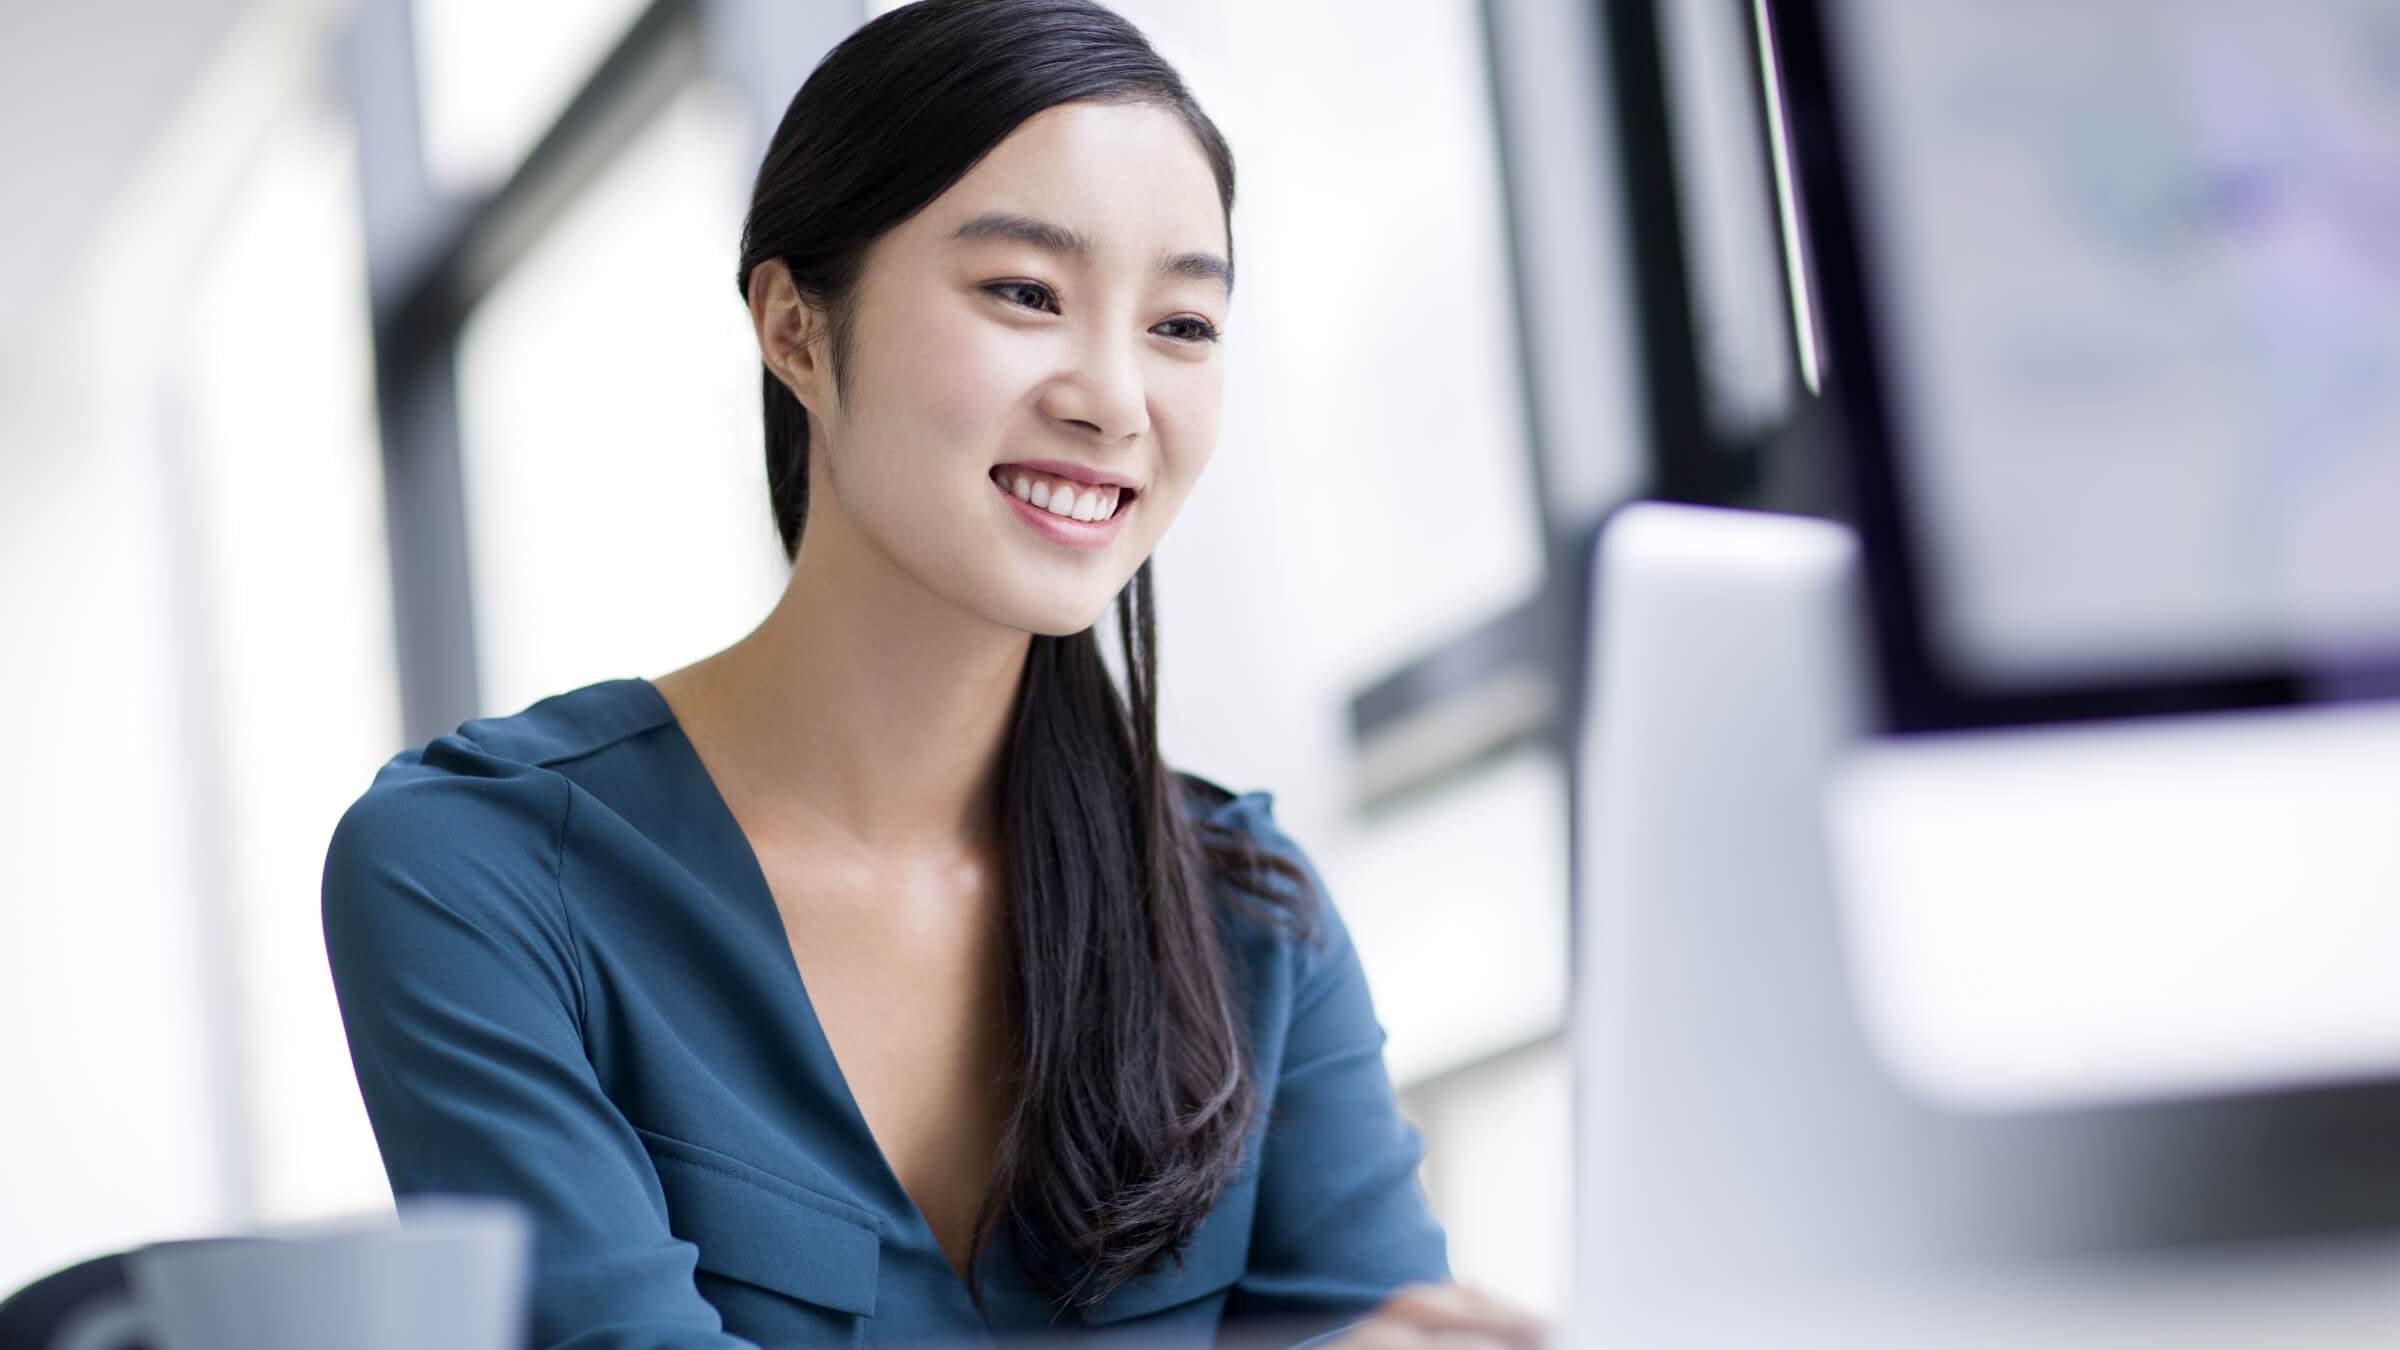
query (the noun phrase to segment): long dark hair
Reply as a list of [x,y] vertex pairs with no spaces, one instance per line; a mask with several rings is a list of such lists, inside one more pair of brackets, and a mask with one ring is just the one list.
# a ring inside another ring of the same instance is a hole
[[[1261,1098],[1249,1057],[1240,971],[1214,892],[1307,933],[1317,898],[1303,867],[1187,810],[1201,780],[1180,781],[1159,754],[1152,568],[1146,559],[1115,601],[1128,690],[1114,683],[1093,628],[1065,636],[1033,635],[1004,750],[997,821],[1006,856],[1008,1074],[1014,1100],[970,1243],[977,1254],[1007,1219],[1022,1266],[1055,1301],[1088,1303],[1181,1252],[1240,1165]],[[763,160],[743,234],[738,283],[746,300],[754,267],[781,258],[800,296],[823,312],[837,393],[851,356],[855,291],[870,243],[941,194],[1030,115],[1069,101],[1150,103],[1182,118],[1210,162],[1230,230],[1235,175],[1230,149],[1172,69],[1130,22],[1091,0],[918,0],[864,25],[827,54],[790,103]],[[805,410],[771,370],[762,375],[769,494],[786,555],[796,559],[808,512],[808,425]],[[982,1291],[970,1265],[970,1293],[980,1310]]]

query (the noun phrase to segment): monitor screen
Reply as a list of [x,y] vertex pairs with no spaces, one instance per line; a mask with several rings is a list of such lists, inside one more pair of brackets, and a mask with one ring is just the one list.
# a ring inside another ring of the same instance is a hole
[[2176,676],[2374,664],[2400,653],[2400,7],[2389,0],[2013,0],[1820,0],[1824,62],[1840,97],[1856,251],[1879,360],[1898,512],[1909,522],[1924,646],[1959,686],[1995,694]]

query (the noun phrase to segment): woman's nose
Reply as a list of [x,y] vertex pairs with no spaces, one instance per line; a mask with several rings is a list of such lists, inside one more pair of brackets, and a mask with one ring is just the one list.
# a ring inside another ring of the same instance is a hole
[[1108,444],[1137,437],[1149,428],[1146,389],[1136,343],[1120,337],[1095,335],[1079,345],[1071,379],[1061,382],[1053,401],[1053,415],[1091,428]]

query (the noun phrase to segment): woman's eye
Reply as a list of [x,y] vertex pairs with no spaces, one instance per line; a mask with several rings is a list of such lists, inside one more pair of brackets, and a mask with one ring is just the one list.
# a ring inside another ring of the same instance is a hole
[[1163,327],[1171,325],[1188,325],[1178,336],[1181,340],[1193,342],[1217,342],[1221,334],[1217,328],[1205,320],[1193,317],[1185,317],[1168,321]]
[[[1014,303],[1024,303],[1016,298],[1028,295],[1042,297],[1045,302],[1050,294],[1049,289],[1037,283],[1018,281],[1012,281],[992,284],[984,289]],[[1047,303],[1038,302],[1025,305],[1030,308],[1048,308]]]
[[[1048,312],[1056,312],[1055,298],[1049,287],[1038,283],[1023,281],[1005,281],[987,285],[983,289],[1011,303]],[[1168,321],[1160,328],[1179,327],[1181,331],[1171,334],[1184,342],[1217,342],[1220,338],[1220,331],[1207,321],[1196,317],[1187,316]]]

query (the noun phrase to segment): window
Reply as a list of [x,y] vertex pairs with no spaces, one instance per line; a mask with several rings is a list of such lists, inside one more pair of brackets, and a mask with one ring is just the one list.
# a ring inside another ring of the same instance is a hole
[[219,938],[232,967],[249,1156],[249,1210],[261,1222],[342,1212],[383,1204],[389,1194],[354,1081],[317,922],[322,856],[340,815],[399,741],[399,710],[368,323],[350,121],[330,105],[306,99],[291,106],[264,140],[194,274],[178,372],[188,431],[189,526],[197,535],[210,676],[200,684],[216,744],[200,760],[196,828],[211,837],[231,932]]
[[770,609],[788,570],[775,537],[764,478],[756,342],[733,280],[746,193],[743,126],[722,90],[696,83],[615,160],[471,316],[459,339],[460,418],[483,711],[501,714],[596,679],[661,673],[737,639]]
[[510,174],[642,10],[648,0],[512,0],[497,4],[479,0],[412,0],[426,172],[441,190],[479,196]]

